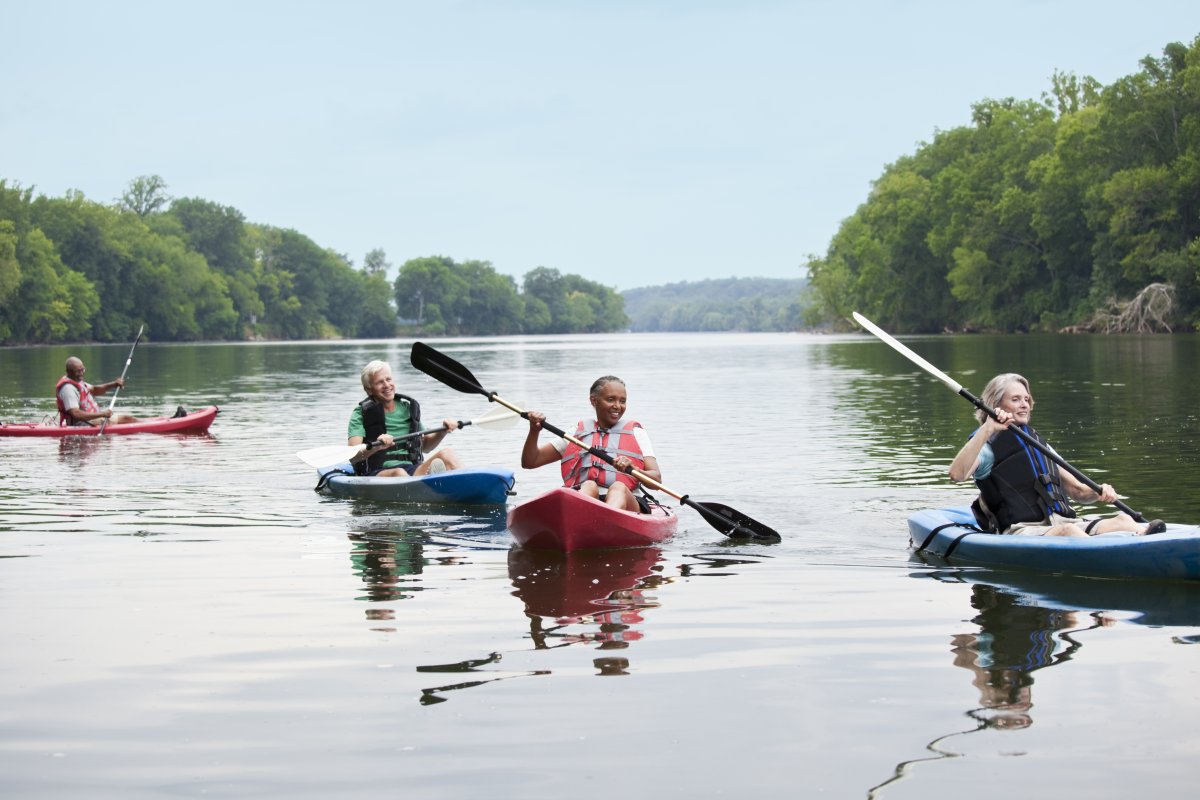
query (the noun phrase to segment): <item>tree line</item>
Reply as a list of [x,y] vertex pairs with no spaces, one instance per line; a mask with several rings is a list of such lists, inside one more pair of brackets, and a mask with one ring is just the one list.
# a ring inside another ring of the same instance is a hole
[[678,282],[662,286],[631,289],[623,292],[626,310],[631,320],[630,329],[636,332],[693,331],[698,332],[725,331],[752,332],[793,331],[802,326],[804,312],[808,304],[805,279],[775,279],[751,277]]
[[854,309],[897,331],[987,330],[1195,330],[1200,324],[1200,35],[1189,45],[1169,43],[1160,58],[1145,57],[1138,71],[1103,87],[1095,79],[1056,71],[1040,101],[988,98],[972,106],[971,124],[936,133],[931,141],[885,168],[866,199],[841,225],[823,256],[810,256],[808,268],[816,300],[811,321],[844,321]]
[[387,281],[390,265],[382,248],[370,251],[359,269],[348,256],[320,246],[297,231],[247,222],[237,209],[198,198],[171,199],[160,176],[134,178],[120,199],[108,205],[90,201],[76,191],[54,199],[0,179],[0,345],[127,340],[142,323],[156,341],[268,339],[383,338],[409,332],[427,335],[606,332],[628,327],[621,296],[608,287],[543,266],[526,273],[521,292],[513,278],[498,273],[487,260],[459,263],[444,257],[417,258],[402,264],[394,282]]

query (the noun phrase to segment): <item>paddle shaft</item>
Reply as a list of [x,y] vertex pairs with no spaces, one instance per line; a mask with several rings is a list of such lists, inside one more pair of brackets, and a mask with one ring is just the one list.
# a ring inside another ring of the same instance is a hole
[[[901,354],[936,378],[994,420],[999,421],[996,411],[964,387],[881,329],[868,319],[857,312],[853,312],[854,319],[866,329]],[[1059,455],[1018,426],[1011,425],[1007,428],[1025,442],[1039,450],[1048,458],[1098,494],[1102,491],[1101,486],[1063,459]],[[1145,518],[1120,500],[1114,500],[1111,504],[1139,522],[1146,522]]]
[[[119,380],[123,382],[125,378],[132,360],[133,353],[144,331],[144,324],[139,329],[128,355],[122,372]],[[115,389],[108,408],[110,412],[114,409],[117,397],[122,387],[119,384]],[[102,421],[98,435],[103,435],[105,429],[109,418]]]

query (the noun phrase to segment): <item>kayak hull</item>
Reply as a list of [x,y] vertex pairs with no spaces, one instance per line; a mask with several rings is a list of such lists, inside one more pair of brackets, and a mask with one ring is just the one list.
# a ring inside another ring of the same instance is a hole
[[[102,435],[126,435],[143,433],[158,434],[170,433],[181,434],[194,434],[207,432],[219,411],[219,407],[214,405],[193,412],[181,417],[159,417],[146,419],[131,423],[106,425]],[[0,424],[0,436],[21,437],[59,437],[98,436],[102,432],[98,426],[60,426],[56,424],[24,423]]]
[[677,516],[666,507],[656,507],[651,514],[640,514],[613,508],[576,490],[559,487],[510,509],[508,515],[508,528],[511,536],[522,547],[570,552],[587,549],[641,547],[664,541],[676,532]]
[[917,554],[934,557],[946,563],[969,563],[994,567],[1107,578],[1131,578],[1200,581],[1200,527],[1170,524],[1165,532],[1147,537],[1124,533],[1110,533],[1085,538],[1002,535],[977,532],[970,508],[960,507],[921,511],[908,518],[910,541]]
[[415,477],[365,477],[352,474],[352,467],[347,463],[317,469],[322,482],[321,491],[335,497],[392,503],[460,505],[464,506],[487,505],[505,505],[515,482],[513,470],[499,467],[482,467],[462,469]]

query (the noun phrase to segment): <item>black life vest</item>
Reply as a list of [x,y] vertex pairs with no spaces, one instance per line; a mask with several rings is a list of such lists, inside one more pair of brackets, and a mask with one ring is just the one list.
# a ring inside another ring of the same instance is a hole
[[[988,440],[995,458],[992,470],[986,478],[975,481],[981,493],[971,508],[981,528],[1002,533],[1015,523],[1048,521],[1051,512],[1067,517],[1077,516],[1062,486],[1058,465],[1039,450],[1009,430],[1002,430]],[[1031,428],[1022,428],[1039,443],[1046,444],[1045,440]]]
[[[382,434],[389,433],[394,437],[421,430],[420,410],[419,403],[413,398],[397,393],[394,402],[407,404],[409,408],[409,430],[401,432],[387,430],[384,407],[369,397],[360,402],[359,406],[361,410],[366,442],[376,441]],[[423,462],[422,442],[420,437],[413,437],[396,443],[390,448],[376,453],[354,464],[356,474],[364,475],[379,470],[387,460],[399,460],[418,465]]]

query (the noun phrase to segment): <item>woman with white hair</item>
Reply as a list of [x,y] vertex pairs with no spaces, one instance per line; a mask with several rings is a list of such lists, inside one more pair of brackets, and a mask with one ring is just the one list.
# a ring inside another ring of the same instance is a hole
[[458,428],[457,421],[450,419],[443,420],[443,429],[417,437],[404,437],[421,429],[420,407],[415,399],[397,392],[389,363],[374,359],[361,370],[361,382],[368,396],[354,408],[348,426],[348,444],[352,446],[373,443],[351,459],[357,474],[384,477],[420,475],[458,469],[464,466],[450,447],[438,449],[428,461],[424,454],[437,449],[447,433]]
[[997,411],[995,420],[980,409],[975,412],[980,425],[957,455],[949,468],[949,477],[956,482],[974,479],[981,493],[971,506],[980,527],[995,533],[1078,537],[1125,530],[1140,535],[1159,533],[1165,530],[1165,524],[1158,519],[1142,526],[1124,512],[1108,517],[1080,518],[1071,505],[1070,500],[1085,503],[1113,503],[1119,496],[1110,484],[1101,484],[1099,493],[1081,482],[1011,430],[1015,425],[1048,448],[1048,444],[1029,426],[1034,403],[1028,380],[1019,374],[1007,373],[996,376],[988,383],[980,399],[988,407]]

